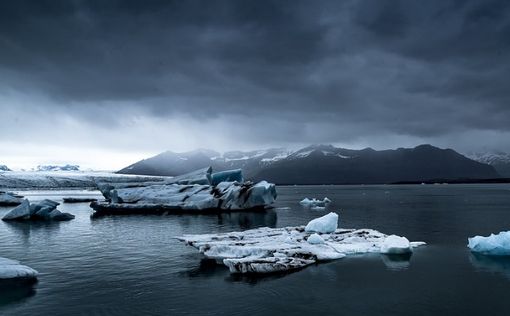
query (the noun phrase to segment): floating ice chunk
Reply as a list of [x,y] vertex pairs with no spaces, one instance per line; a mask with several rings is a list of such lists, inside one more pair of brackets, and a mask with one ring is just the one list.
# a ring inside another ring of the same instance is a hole
[[96,202],[97,200],[96,198],[80,197],[67,197],[63,198],[63,200],[64,203],[83,203],[92,202]]
[[[231,182],[220,182],[216,185],[202,184],[156,184],[152,183],[145,186],[121,186],[102,186],[102,194],[111,202],[94,202],[90,205],[98,212],[118,214],[134,212],[185,211],[208,210],[240,210],[260,208],[265,208],[274,202],[277,196],[275,185],[264,181],[255,184],[249,181],[241,183],[235,181]],[[239,177],[239,170],[225,172],[220,178]]]
[[27,266],[21,264],[17,261],[5,258],[0,257],[0,279],[18,279],[16,278],[25,279],[36,278],[38,273],[37,271]]
[[0,191],[0,206],[5,205],[5,206],[14,205],[18,205],[22,203],[23,201],[23,199],[19,197],[12,193],[8,192],[4,192]]
[[408,239],[406,237],[402,237],[395,235],[389,235],[391,236],[387,236],[381,246],[380,252],[384,254],[403,254],[412,252],[412,248],[410,243]]
[[476,236],[468,239],[468,247],[474,252],[486,255],[503,256],[510,256],[510,231],[504,231],[497,234],[492,234],[488,237],[480,236]]
[[321,236],[316,233],[313,233],[308,237],[307,242],[310,244],[324,244],[324,240]]
[[312,220],[306,225],[305,230],[307,232],[330,233],[334,232],[338,226],[338,214],[334,213],[335,212],[330,212],[330,213],[321,217]]
[[2,219],[3,220],[53,220],[60,221],[74,219],[74,215],[67,213],[63,213],[56,209],[59,204],[60,203],[47,199],[40,202],[31,204],[26,198],[22,204],[12,210],[5,215]]
[[[329,234],[318,234],[305,231],[303,226],[275,228],[266,227],[239,232],[235,232],[220,234],[188,235],[177,238],[185,243],[194,247],[207,257],[225,265],[229,268],[231,273],[266,273],[299,269],[316,262],[338,259],[350,254],[363,253],[379,253],[387,236],[377,231],[368,229],[337,229]],[[318,243],[314,241],[323,241]]]
[[323,207],[330,203],[332,201],[328,198],[326,196],[323,200],[319,200],[315,198],[310,199],[306,198],[300,201],[300,204],[310,207]]

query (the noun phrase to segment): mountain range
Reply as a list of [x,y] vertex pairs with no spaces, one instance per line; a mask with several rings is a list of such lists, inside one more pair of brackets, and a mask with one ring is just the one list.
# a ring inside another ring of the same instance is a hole
[[429,145],[422,145],[412,148],[400,148],[392,150],[376,150],[369,148],[355,150],[335,147],[331,145],[312,145],[296,151],[291,151],[281,148],[253,151],[233,151],[222,154],[208,149],[203,149],[182,153],[167,151],[153,157],[142,160],[122,169],[117,173],[148,175],[175,176],[211,165],[215,171],[242,168],[246,178],[257,181],[262,179],[279,184],[353,184],[386,183],[458,179],[484,179],[499,178],[500,176],[493,166],[470,159],[451,149],[442,149]]
[[510,153],[500,152],[477,152],[473,153],[470,153],[465,156],[473,160],[493,166],[498,173],[503,177],[510,178]]

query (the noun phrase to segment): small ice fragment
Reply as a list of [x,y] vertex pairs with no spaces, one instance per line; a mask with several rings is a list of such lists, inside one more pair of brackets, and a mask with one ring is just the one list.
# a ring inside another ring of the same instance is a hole
[[322,244],[324,243],[324,239],[319,235],[317,233],[313,233],[308,237],[307,242],[310,244]]
[[330,233],[334,232],[338,226],[338,214],[334,213],[335,212],[330,212],[330,213],[321,217],[312,220],[306,225],[305,230],[307,232]]
[[406,237],[402,237],[395,235],[391,235],[386,237],[382,245],[381,246],[380,252],[384,254],[403,254],[412,252],[412,249],[409,241]]

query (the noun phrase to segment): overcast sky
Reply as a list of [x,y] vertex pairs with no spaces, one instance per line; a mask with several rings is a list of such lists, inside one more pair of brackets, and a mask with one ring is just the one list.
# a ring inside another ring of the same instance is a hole
[[115,169],[164,150],[183,151],[200,147],[218,150],[288,147],[293,148],[312,143],[329,143],[352,148],[372,147],[377,149],[414,146],[423,143],[453,148],[462,152],[484,150],[510,150],[510,1],[379,1],[67,1],[0,1],[0,162],[16,168],[28,168],[40,163],[78,163],[85,167]]

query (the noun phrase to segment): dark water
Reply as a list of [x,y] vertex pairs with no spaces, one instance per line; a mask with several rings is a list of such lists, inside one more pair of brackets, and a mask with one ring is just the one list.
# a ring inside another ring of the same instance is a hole
[[[271,315],[292,314],[331,315],[471,315],[508,314],[510,310],[510,260],[472,256],[466,247],[467,237],[510,229],[510,185],[418,185],[413,186],[315,186],[279,187],[276,209],[262,213],[244,213],[213,215],[107,217],[91,219],[88,204],[64,204],[59,208],[77,215],[74,221],[59,223],[0,223],[0,256],[20,260],[40,272],[39,282],[34,285],[0,284],[0,315]],[[204,260],[194,249],[181,244],[171,237],[186,233],[226,232],[264,226],[277,227],[302,224],[329,211],[339,211],[342,227],[367,227],[428,242],[428,246],[416,250],[409,263],[392,261],[379,255],[358,256],[312,266],[295,273],[258,278],[231,276],[227,269]],[[333,200],[327,211],[306,210],[297,203],[306,196],[321,198],[326,196]],[[58,200],[66,196],[97,195],[93,192],[24,192],[32,200],[50,198]],[[1,217],[9,208],[0,208]]]

